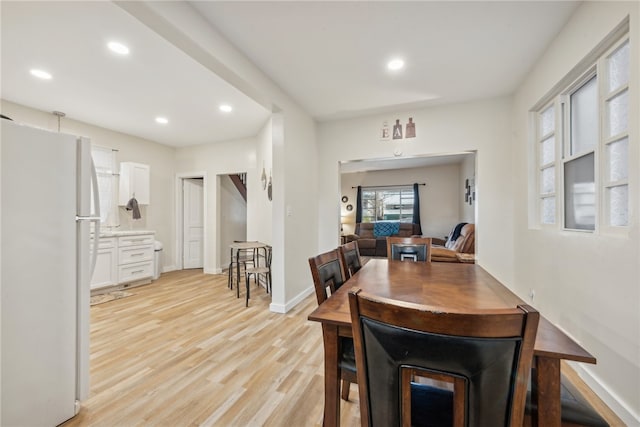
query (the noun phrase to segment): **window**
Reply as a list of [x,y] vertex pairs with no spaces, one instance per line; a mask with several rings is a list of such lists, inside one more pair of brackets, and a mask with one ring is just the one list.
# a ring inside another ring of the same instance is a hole
[[413,213],[414,197],[413,188],[409,186],[407,187],[381,188],[370,188],[362,190],[362,222],[372,222],[389,220],[412,223],[413,219]]
[[98,185],[100,208],[101,225],[108,226],[119,226],[119,217],[117,209],[117,194],[118,188],[117,184],[116,159],[116,150],[96,146],[92,146],[92,157],[96,170]]
[[538,221],[543,225],[554,225],[560,217],[564,229],[593,231],[599,228],[628,227],[629,197],[628,168],[629,136],[628,132],[630,57],[629,40],[626,35],[595,56],[595,60],[581,71],[574,70],[572,77],[560,91],[547,98],[536,111],[535,118]]

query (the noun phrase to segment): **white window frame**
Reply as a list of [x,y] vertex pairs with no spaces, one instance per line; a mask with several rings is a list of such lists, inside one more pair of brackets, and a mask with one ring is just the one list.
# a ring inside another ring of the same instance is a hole
[[[608,90],[608,59],[626,43],[630,43],[628,20],[619,25],[588,57],[579,64],[540,101],[531,111],[533,115],[532,127],[534,128],[532,141],[535,145],[534,155],[535,185],[535,222],[538,228],[555,229],[572,232],[617,234],[628,233],[630,226],[633,187],[629,184],[630,155],[632,143],[629,131],[630,116],[625,131],[609,137],[605,136],[609,127],[607,102],[626,91],[629,100],[633,99],[631,91],[635,90],[630,81],[611,91]],[[594,152],[595,208],[595,230],[565,228],[565,194],[564,169],[567,162]],[[596,146],[591,150],[584,150],[578,153],[571,153],[571,127],[570,95],[596,75],[597,80],[598,100],[598,135]],[[609,181],[608,145],[627,139],[627,177],[616,181]],[[611,225],[608,189],[620,186],[627,186],[627,221],[625,225]],[[554,136],[555,148],[553,164],[542,164],[542,142],[552,135]],[[541,116],[549,107],[553,107],[555,115],[554,131],[541,136]],[[554,192],[542,193],[542,170],[555,165]],[[555,223],[544,223],[542,208],[543,198],[555,197]]]
[[117,156],[117,150],[111,148],[94,145],[92,145],[92,156],[94,152],[101,152],[111,156],[111,166],[103,169],[96,165],[96,173],[99,178],[103,177],[109,179],[111,182],[111,201],[105,205],[103,197],[100,197],[101,207],[100,205],[101,213],[101,226],[106,227],[119,227],[119,213],[117,204],[118,200],[118,192],[119,188],[118,181]]
[[[362,202],[363,206],[362,219],[363,222],[371,222],[384,221],[376,219],[374,216],[373,221],[365,221],[365,217],[364,210],[366,209],[364,205],[365,201],[364,192],[373,192],[377,193],[392,192],[400,192],[400,199],[402,202],[402,192],[409,192],[413,195],[413,186],[394,186],[392,187],[370,187],[362,188],[363,195],[362,196]],[[386,220],[389,221],[395,221],[402,222],[400,218],[396,220]],[[410,213],[413,221],[413,207]],[[402,218],[402,209],[400,209],[400,215]],[[376,203],[376,208],[373,210],[377,211],[377,205]],[[376,197],[375,199],[377,203],[378,198]],[[368,215],[366,218],[369,219]]]

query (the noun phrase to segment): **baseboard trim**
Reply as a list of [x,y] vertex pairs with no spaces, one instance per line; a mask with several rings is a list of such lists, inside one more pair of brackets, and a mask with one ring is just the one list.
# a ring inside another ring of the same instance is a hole
[[162,269],[162,273],[166,273],[168,272],[175,271],[177,269],[175,265],[171,265],[169,266],[164,266]]
[[588,367],[581,363],[569,362],[571,366],[578,374],[581,378],[606,405],[621,419],[629,426],[634,425],[640,425],[640,414],[634,414],[631,408],[620,400],[618,396],[614,393],[599,380]]
[[221,268],[217,268],[209,269],[211,268],[202,269],[205,274],[221,274],[223,270]]
[[272,312],[284,314],[286,313],[307,297],[309,295],[314,292],[314,287],[310,287],[303,291],[286,303],[284,305],[280,304],[271,303],[269,307],[270,311]]

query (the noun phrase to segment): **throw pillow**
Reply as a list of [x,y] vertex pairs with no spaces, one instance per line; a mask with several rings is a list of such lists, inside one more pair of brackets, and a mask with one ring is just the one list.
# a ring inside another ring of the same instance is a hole
[[400,226],[400,222],[375,222],[374,225],[374,237],[385,237],[394,235],[398,234]]

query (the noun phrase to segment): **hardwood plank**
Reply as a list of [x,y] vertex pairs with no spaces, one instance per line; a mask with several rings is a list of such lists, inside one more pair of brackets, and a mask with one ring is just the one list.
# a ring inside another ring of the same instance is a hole
[[[163,274],[158,281],[131,290],[132,296],[91,307],[91,385],[89,398],[83,403],[79,415],[62,426],[245,426],[321,426],[323,409],[323,349],[321,326],[305,318],[317,305],[313,294],[286,315],[269,312],[270,297],[263,289],[252,284],[250,307],[244,308],[244,294],[237,300],[235,290],[227,289],[227,275],[204,275],[201,270],[186,270]],[[350,402],[342,402],[343,425],[359,425],[357,387],[352,387]]]

